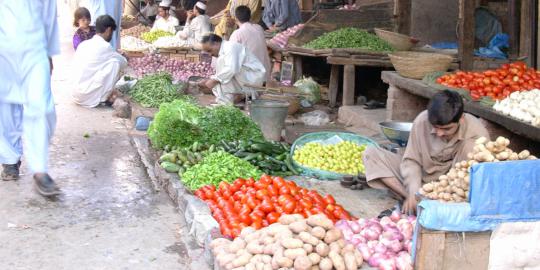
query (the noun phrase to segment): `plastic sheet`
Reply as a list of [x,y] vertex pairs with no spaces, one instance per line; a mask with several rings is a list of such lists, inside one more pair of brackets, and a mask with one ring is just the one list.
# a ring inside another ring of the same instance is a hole
[[311,112],[305,113],[301,115],[300,119],[305,125],[312,126],[320,126],[328,124],[330,121],[329,115],[325,112],[320,110],[316,110]]
[[418,217],[417,222],[425,228],[433,230],[438,230],[458,232],[477,232],[493,230],[500,222],[494,221],[483,221],[475,220],[470,217],[471,208],[469,203],[445,203],[433,200],[423,200],[417,207],[422,208]]
[[512,222],[502,224],[495,229],[492,234],[490,243],[489,270],[507,270],[540,269],[540,246],[536,240],[540,238],[540,222]]
[[196,241],[199,246],[204,247],[205,243],[209,237],[209,235],[215,234],[216,230],[219,231],[219,225],[215,219],[214,220],[212,216],[208,207],[206,203],[194,196],[190,195],[186,195],[187,206],[185,212],[185,219],[189,227],[189,231],[190,235],[194,236]]
[[472,166],[470,187],[471,209],[471,218],[480,221],[525,221],[540,220],[540,160],[527,160],[523,161],[513,161],[493,163],[483,163]]

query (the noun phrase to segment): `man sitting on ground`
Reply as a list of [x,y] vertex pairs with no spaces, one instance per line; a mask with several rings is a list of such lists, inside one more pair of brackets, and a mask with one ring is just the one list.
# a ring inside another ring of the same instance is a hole
[[261,86],[265,80],[266,72],[264,67],[257,58],[244,46],[235,42],[223,41],[222,38],[214,34],[203,37],[202,46],[204,51],[210,53],[213,57],[217,57],[216,66],[216,73],[209,79],[203,80],[198,84],[203,88],[212,89],[213,94],[216,96],[216,102],[220,104],[225,104],[232,105],[244,96],[249,95],[256,98],[256,92],[247,85]]
[[419,114],[414,121],[406,149],[403,156],[385,150],[381,148],[371,147],[367,148],[363,157],[366,173],[366,179],[371,187],[383,189],[388,189],[401,200],[404,200],[402,210],[406,213],[415,213],[418,202],[415,197],[423,182],[431,182],[437,180],[442,175],[448,172],[453,164],[467,159],[467,154],[473,150],[475,140],[481,137],[489,138],[489,134],[478,118],[463,112],[464,108],[462,97],[456,92],[445,90],[434,95],[430,101],[427,110]]
[[210,18],[206,14],[206,5],[205,3],[198,1],[192,10],[188,11],[186,23],[182,31],[180,31],[175,35],[183,40],[187,40],[188,44],[198,46],[202,40],[204,36],[211,32],[211,27]]
[[117,94],[113,89],[121,75],[121,71],[127,66],[127,60],[112,48],[110,44],[113,34],[117,26],[113,18],[108,15],[103,15],[96,19],[96,35],[91,39],[80,44],[75,54],[74,61],[76,70],[74,76],[74,88],[72,93],[75,103],[85,107],[95,107],[102,103],[108,102],[112,104]]

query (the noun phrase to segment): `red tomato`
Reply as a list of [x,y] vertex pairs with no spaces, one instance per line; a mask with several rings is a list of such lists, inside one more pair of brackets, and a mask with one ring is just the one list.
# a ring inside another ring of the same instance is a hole
[[196,190],[194,194],[196,194],[194,195],[202,200],[205,200],[206,198],[203,191],[201,190],[203,189],[200,189]]
[[271,212],[275,210],[274,204],[271,202],[269,198],[265,198],[262,202],[260,206],[261,210],[267,213]]
[[268,191],[265,189],[260,189],[262,190],[257,190],[256,194],[256,198],[260,200],[262,200],[266,197],[268,197]]
[[255,182],[253,178],[248,178],[250,179],[246,180],[245,184],[247,185],[245,186],[251,187],[253,186]]
[[290,188],[286,185],[284,185],[280,187],[279,190],[279,194],[283,195],[284,194],[290,194]]
[[277,222],[280,216],[281,215],[275,212],[272,212],[270,213],[266,216],[266,219],[270,225],[271,224]]
[[325,200],[327,204],[335,204],[336,202],[332,195],[328,194],[324,196],[324,200]]
[[282,205],[285,213],[289,214],[293,213],[296,207],[296,202],[292,200],[288,200]]
[[247,205],[250,207],[248,208],[255,209],[260,203],[260,201],[252,197],[251,197],[249,199],[248,197]]
[[258,182],[262,182],[266,186],[270,185],[272,183],[272,179],[271,177],[267,175],[263,175]]
[[285,180],[283,178],[279,177],[275,177],[272,179],[272,183],[276,188],[280,188],[279,187],[284,185],[285,184]]

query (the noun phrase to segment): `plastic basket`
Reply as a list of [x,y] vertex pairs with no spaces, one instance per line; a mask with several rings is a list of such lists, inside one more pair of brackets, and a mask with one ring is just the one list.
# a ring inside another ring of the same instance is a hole
[[[372,140],[366,137],[361,136],[353,133],[341,132],[315,132],[306,134],[298,138],[293,144],[291,148],[291,157],[294,157],[294,153],[298,147],[301,147],[306,144],[310,142],[316,141],[325,140],[337,135],[342,139],[346,141],[350,141],[356,143],[360,145],[366,144],[372,146],[377,146],[378,144]],[[292,158],[293,166],[302,171],[302,175],[317,178],[323,180],[337,180],[342,178],[345,174],[317,169],[303,166],[298,163]]]

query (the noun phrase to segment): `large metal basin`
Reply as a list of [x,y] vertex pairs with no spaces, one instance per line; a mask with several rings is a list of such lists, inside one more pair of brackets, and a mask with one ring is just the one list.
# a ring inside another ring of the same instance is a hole
[[407,144],[410,132],[412,128],[412,122],[381,122],[379,124],[381,128],[382,132],[388,140],[401,146],[401,147],[405,147]]

